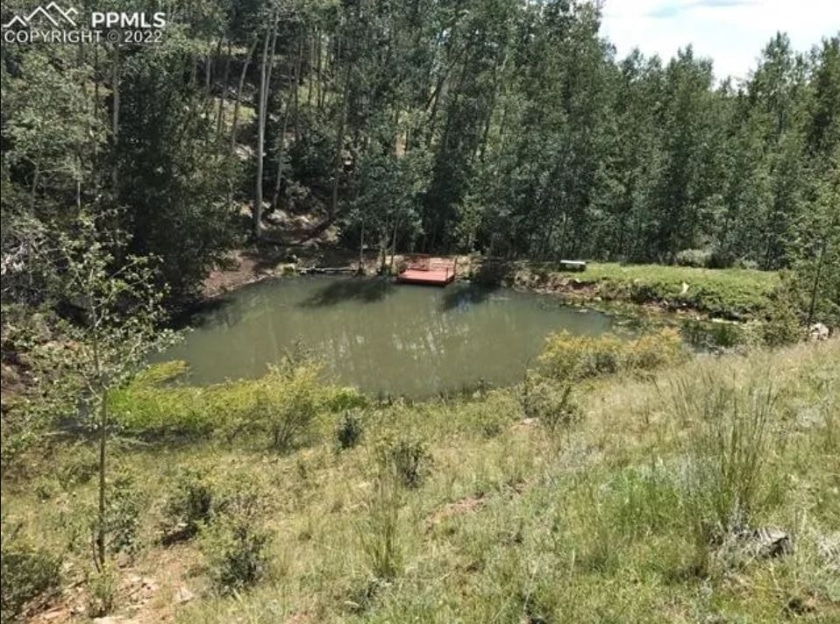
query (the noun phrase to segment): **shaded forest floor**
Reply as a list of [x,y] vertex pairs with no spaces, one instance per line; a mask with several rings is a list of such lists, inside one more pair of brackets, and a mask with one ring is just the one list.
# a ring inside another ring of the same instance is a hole
[[[834,340],[746,356],[702,357],[655,373],[621,373],[579,385],[580,418],[558,429],[550,421],[525,415],[520,389],[490,391],[459,399],[368,406],[359,412],[359,437],[341,451],[342,409],[323,410],[306,444],[284,455],[267,450],[264,438],[192,437],[144,442],[118,441],[112,456],[114,480],[129,483],[132,500],[141,501],[132,544],[117,560],[113,622],[253,623],[376,622],[678,622],[836,622],[840,616],[840,534],[840,427],[840,342]],[[20,521],[28,538],[63,555],[61,592],[38,607],[32,622],[85,622],[90,595],[83,581],[90,562],[88,523],[95,499],[95,449],[82,442],[71,446],[54,444],[48,460],[30,463],[27,482],[3,482],[4,529]],[[260,502],[259,518],[268,535],[268,578],[254,589],[226,596],[213,590],[217,569],[206,553],[224,548],[209,535],[167,546],[160,543],[167,507],[187,470],[217,492],[252,492]],[[382,452],[398,443],[418,461],[400,472],[415,477],[407,487],[387,488],[380,471]],[[748,503],[736,524],[710,534],[702,523],[724,512],[733,488],[743,487]],[[717,397],[735,409],[719,413],[705,397]],[[208,416],[225,419],[221,405],[203,404]],[[750,447],[758,453],[759,464],[739,463]],[[767,393],[773,398],[767,412],[753,411]],[[745,435],[740,447],[727,430]]]

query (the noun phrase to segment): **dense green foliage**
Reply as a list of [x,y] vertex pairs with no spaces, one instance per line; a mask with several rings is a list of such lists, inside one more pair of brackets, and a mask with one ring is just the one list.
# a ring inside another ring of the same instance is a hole
[[[263,237],[272,211],[315,213],[342,226],[347,244],[432,251],[479,250],[491,255],[538,258],[577,257],[606,260],[795,269],[801,276],[805,316],[832,320],[837,313],[838,173],[840,129],[840,36],[833,36],[800,53],[793,50],[786,35],[778,34],[765,47],[753,72],[743,81],[715,75],[712,63],[686,47],[673,59],[645,58],[638,51],[620,59],[599,32],[599,12],[593,3],[570,0],[526,4],[515,0],[412,3],[260,0],[245,3],[208,0],[200,6],[171,3],[164,41],[156,45],[4,46],[2,53],[3,219],[4,297],[41,297],[33,286],[32,246],[43,243],[43,223],[55,220],[67,224],[82,207],[123,209],[118,223],[130,236],[132,253],[160,256],[159,281],[168,285],[173,302],[194,297],[208,269],[247,232]],[[253,223],[246,229],[236,215],[250,205]]]
[[[316,365],[290,359],[261,379],[194,388],[182,382],[179,362],[144,369],[150,353],[170,342],[166,316],[201,298],[205,277],[248,237],[286,245],[334,226],[346,248],[392,250],[479,254],[507,266],[521,257],[536,261],[509,276],[482,266],[475,276],[548,289],[560,282],[591,297],[684,308],[733,319],[761,317],[762,342],[775,346],[801,338],[803,323],[840,324],[840,32],[799,53],[780,32],[766,45],[748,78],[716,77],[712,63],[685,47],[672,59],[646,58],[637,51],[622,59],[600,34],[599,3],[580,0],[383,0],[150,0],[143,8],[168,11],[164,40],[151,46],[89,41],[73,45],[4,44],[0,53],[0,195],[4,394],[16,382],[2,413],[2,621],[34,609],[60,584],[84,587],[73,609],[95,618],[134,594],[125,571],[141,559],[163,577],[172,543],[185,558],[200,557],[204,567],[179,564],[208,596],[184,621],[279,621],[399,620],[610,621],[770,619],[812,610],[827,620],[837,615],[836,549],[828,532],[840,518],[835,497],[838,447],[837,342],[740,360],[687,362],[679,337],[671,330],[630,341],[553,336],[523,386],[423,404],[377,403],[354,390],[323,384]],[[741,543],[768,522],[795,532],[796,555],[771,563]],[[556,271],[561,258],[599,260],[581,275]],[[33,0],[15,0],[2,8],[3,20],[36,6]],[[313,227],[297,232],[288,216],[299,215]],[[269,594],[241,594],[264,582]],[[121,0],[110,8],[138,9]]]

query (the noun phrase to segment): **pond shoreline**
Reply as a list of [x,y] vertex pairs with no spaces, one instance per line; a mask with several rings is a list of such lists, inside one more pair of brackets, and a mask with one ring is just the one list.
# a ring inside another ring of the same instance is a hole
[[[613,263],[593,263],[584,273],[558,270],[555,264],[526,260],[504,262],[503,271],[489,279],[482,273],[488,262],[476,256],[458,255],[458,280],[512,288],[516,290],[559,296],[569,305],[634,316],[687,320],[741,323],[761,317],[777,280],[777,274],[745,270],[717,270],[661,265],[620,265]],[[230,266],[213,270],[204,281],[201,299],[197,302],[196,309],[244,287],[267,280],[298,275],[303,271],[339,267],[351,274],[359,274],[359,253],[332,247],[312,257],[302,258],[275,250],[238,250],[232,254]],[[369,277],[376,276],[380,258],[369,253],[363,260],[362,274]],[[399,255],[394,260],[395,266],[403,257]]]

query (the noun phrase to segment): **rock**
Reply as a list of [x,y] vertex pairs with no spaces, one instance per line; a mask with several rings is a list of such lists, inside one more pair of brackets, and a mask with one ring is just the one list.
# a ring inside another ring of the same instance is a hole
[[759,528],[749,533],[746,537],[754,555],[760,558],[773,558],[793,553],[793,545],[789,534],[782,530],[771,528]]
[[816,540],[818,554],[830,571],[836,574],[840,574],[840,532],[830,535],[824,536],[818,536]]
[[181,604],[186,603],[191,601],[195,598],[195,594],[191,591],[185,586],[181,586],[177,591],[175,595],[175,604]]
[[269,212],[263,215],[263,220],[272,225],[278,226],[282,225],[285,221],[282,211],[272,211],[274,212]]
[[118,616],[107,616],[103,617],[95,618],[92,620],[92,624],[122,624],[126,621],[124,619]]
[[809,336],[812,341],[823,341],[829,339],[830,331],[828,327],[822,323],[816,323],[809,328]]

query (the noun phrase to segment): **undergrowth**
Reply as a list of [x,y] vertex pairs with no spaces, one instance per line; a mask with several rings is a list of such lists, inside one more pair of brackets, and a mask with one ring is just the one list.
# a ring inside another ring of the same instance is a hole
[[[554,336],[528,386],[424,402],[376,404],[352,392],[324,386],[308,373],[201,389],[157,379],[125,389],[118,398],[127,432],[166,428],[165,405],[183,425],[194,410],[209,433],[185,438],[188,444],[144,438],[120,445],[115,468],[126,472],[124,517],[131,559],[115,572],[121,581],[139,572],[173,591],[187,585],[197,598],[174,607],[168,596],[141,604],[108,578],[87,579],[99,604],[111,601],[118,615],[139,608],[148,622],[175,611],[177,622],[281,622],[512,621],[578,622],[727,621],[764,622],[807,616],[809,621],[833,622],[840,616],[836,561],[840,501],[835,494],[840,466],[837,415],[840,411],[840,344],[836,341],[744,355],[688,359],[670,333],[629,341]],[[22,613],[52,596],[57,584],[70,588],[90,566],[86,516],[78,510],[95,502],[95,484],[88,479],[90,456],[84,445],[56,445],[47,463],[29,466],[36,482],[3,482],[3,603]],[[290,405],[316,406],[297,440],[280,453],[273,447],[272,418],[286,416]],[[259,401],[251,391],[262,388],[279,407],[242,429],[242,421]],[[789,546],[766,555],[751,542],[763,534],[783,534]],[[31,580],[9,585],[7,577]]]

